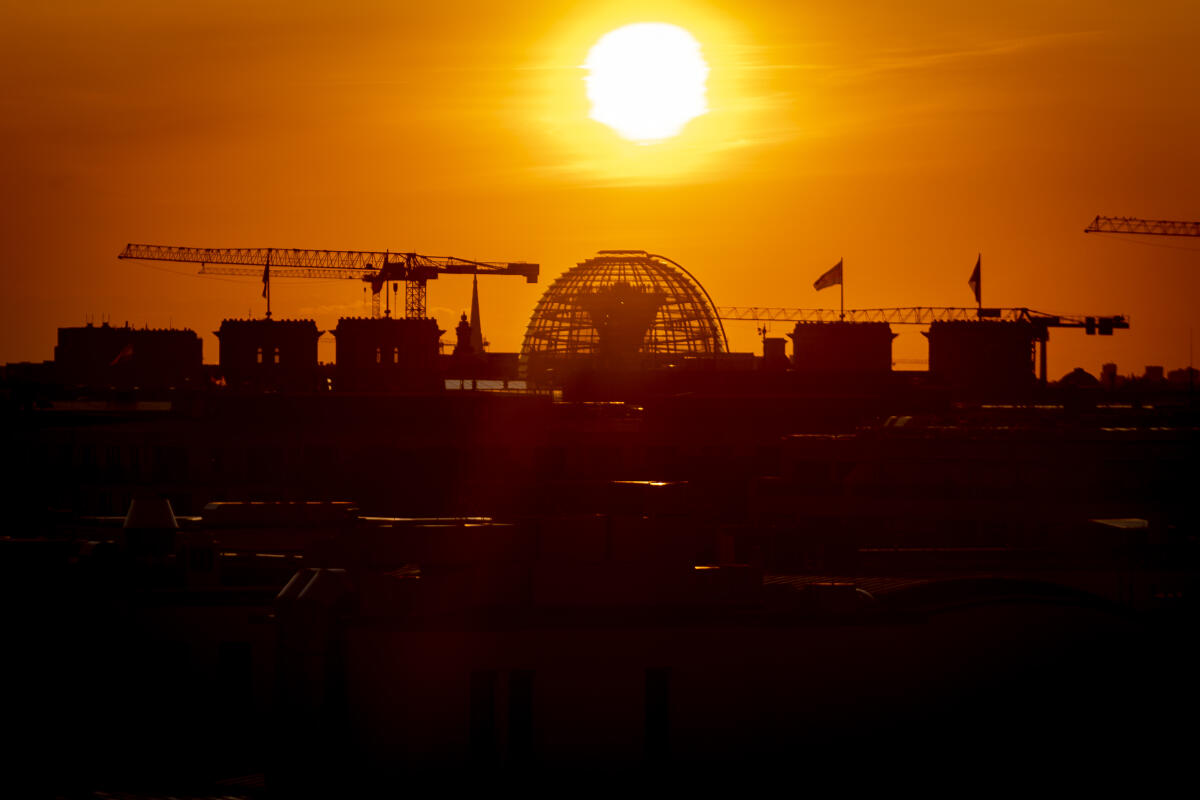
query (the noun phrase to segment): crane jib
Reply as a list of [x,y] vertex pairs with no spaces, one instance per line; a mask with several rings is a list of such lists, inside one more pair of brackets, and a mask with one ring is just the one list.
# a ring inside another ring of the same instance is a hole
[[1200,237],[1200,221],[1159,220],[1128,217],[1114,217],[1096,216],[1092,222],[1084,229],[1084,233],[1114,233],[1148,235],[1190,237]]
[[1098,328],[1103,332],[1129,329],[1129,318],[1125,315],[1094,316],[1070,315],[1053,315],[1023,307],[1002,308],[946,307],[903,307],[860,309],[846,309],[842,312],[836,309],[772,308],[758,307],[717,307],[716,311],[720,319],[728,321],[765,321],[807,323],[835,322],[843,317],[850,322],[878,322],[894,324],[928,325],[934,322],[989,320],[1008,322],[1030,322],[1041,328],[1082,328],[1090,330]]
[[156,261],[164,261],[200,264],[202,274],[261,275],[264,267],[269,267],[271,278],[356,278],[370,284],[374,295],[378,295],[388,281],[407,282],[413,290],[408,309],[410,315],[425,316],[424,283],[445,274],[513,275],[526,277],[526,283],[537,283],[539,264],[524,262],[487,262],[444,256],[429,256],[411,252],[322,250],[283,248],[200,248],[130,243],[123,249],[117,258]]

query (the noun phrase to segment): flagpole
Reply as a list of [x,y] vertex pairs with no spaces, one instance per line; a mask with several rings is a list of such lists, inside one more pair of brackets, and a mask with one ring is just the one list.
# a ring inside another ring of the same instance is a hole
[[839,258],[839,264],[842,265],[841,276],[839,283],[840,306],[839,313],[839,321],[844,321],[844,258]]
[[268,248],[264,275],[265,279],[266,298],[267,302],[266,318],[270,320],[271,314],[270,281],[269,270],[272,248]]

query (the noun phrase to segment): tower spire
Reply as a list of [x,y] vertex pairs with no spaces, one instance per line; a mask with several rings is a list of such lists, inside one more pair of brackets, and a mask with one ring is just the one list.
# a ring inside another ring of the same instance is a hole
[[472,298],[470,318],[471,333],[470,343],[474,353],[478,356],[482,355],[484,351],[484,346],[481,328],[480,310],[478,292],[477,276],[473,275]]

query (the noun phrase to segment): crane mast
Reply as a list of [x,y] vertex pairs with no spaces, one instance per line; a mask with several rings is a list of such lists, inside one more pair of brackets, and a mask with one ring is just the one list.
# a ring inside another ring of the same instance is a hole
[[429,256],[410,252],[326,250],[283,248],[205,248],[136,244],[128,244],[117,258],[190,263],[199,264],[201,274],[262,276],[270,317],[269,282],[271,277],[343,279],[358,280],[369,284],[372,294],[372,316],[381,317],[379,295],[389,281],[405,282],[405,318],[422,318],[426,316],[426,283],[442,275],[459,274],[512,275],[525,277],[527,283],[537,283],[540,265],[526,262],[485,262],[449,256]]
[[1128,217],[1110,217],[1098,216],[1084,229],[1084,233],[1117,233],[1166,236],[1200,237],[1200,222],[1192,221],[1152,220]]

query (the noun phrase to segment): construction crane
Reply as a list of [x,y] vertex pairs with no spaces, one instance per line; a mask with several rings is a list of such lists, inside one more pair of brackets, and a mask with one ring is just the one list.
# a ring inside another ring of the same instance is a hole
[[270,304],[270,277],[358,279],[369,284],[372,292],[372,317],[381,317],[379,294],[389,281],[405,282],[405,318],[422,318],[426,317],[426,283],[443,275],[479,274],[524,276],[527,283],[537,283],[540,265],[526,262],[484,262],[452,257],[378,251],[347,251],[271,248],[201,248],[136,244],[128,244],[117,258],[192,263],[200,264],[200,274],[262,276],[264,286],[263,295],[267,300],[267,317],[271,317]]
[[1055,315],[1024,308],[910,307],[835,310],[823,309],[742,307],[717,307],[717,314],[722,320],[763,322],[770,321],[816,323],[841,321],[923,325],[941,321],[993,320],[1031,323],[1034,330],[1034,338],[1039,344],[1039,378],[1044,383],[1047,378],[1047,346],[1050,328],[1070,328],[1083,329],[1089,335],[1111,335],[1116,330],[1128,329],[1130,325],[1127,315],[1095,316]]
[[1150,220],[1128,217],[1111,217],[1098,216],[1084,229],[1084,233],[1115,233],[1188,237],[1200,237],[1200,222],[1190,221]]
[[[897,307],[893,308],[849,309],[844,310],[845,322],[886,322],[892,324],[906,324],[927,325],[936,321],[961,321],[987,319],[1018,322],[1023,321],[1046,327],[1083,328],[1090,334],[1098,331],[1103,335],[1110,335],[1114,329],[1129,329],[1128,319],[1125,315],[1100,316],[1053,315],[1023,307],[1002,308],[950,307]],[[725,320],[744,321],[830,322],[838,321],[842,313],[835,309],[775,308],[755,307],[717,307],[718,316]]]

